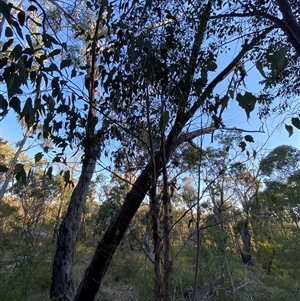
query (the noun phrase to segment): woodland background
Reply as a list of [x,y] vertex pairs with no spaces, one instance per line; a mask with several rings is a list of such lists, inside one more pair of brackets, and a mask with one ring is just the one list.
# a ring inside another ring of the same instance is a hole
[[[1,90],[0,113],[2,120],[13,117],[23,132],[17,144],[4,137],[0,139],[0,284],[0,300],[158,300],[299,300],[299,288],[300,149],[284,144],[270,149],[267,138],[262,143],[257,137],[268,134],[269,121],[278,122],[277,126],[286,130],[286,136],[298,135],[300,127],[299,102],[300,6],[297,0],[251,1],[244,0],[172,1],[30,1],[12,2],[0,0],[0,7],[0,69]],[[240,117],[249,122],[256,115],[261,123],[257,128],[240,125]],[[233,108],[239,112],[239,121],[229,117]]]

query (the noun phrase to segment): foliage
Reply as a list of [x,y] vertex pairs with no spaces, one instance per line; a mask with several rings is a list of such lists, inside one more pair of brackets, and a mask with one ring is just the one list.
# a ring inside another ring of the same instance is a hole
[[[0,96],[0,114],[4,118],[11,110],[37,138],[51,141],[55,149],[51,154],[52,158],[42,170],[37,164],[50,150],[47,144],[34,156],[35,168],[26,171],[23,163],[17,163],[11,172],[6,165],[1,165],[1,172],[14,173],[23,183],[15,183],[7,193],[3,206],[7,211],[3,218],[2,232],[8,236],[12,233],[18,237],[24,231],[23,243],[32,246],[42,241],[31,228],[50,235],[49,230],[54,225],[54,239],[58,233],[57,244],[52,269],[51,299],[78,300],[93,300],[122,238],[129,238],[128,228],[141,247],[145,229],[151,229],[155,255],[155,299],[171,301],[171,275],[173,262],[170,257],[174,249],[184,250],[185,245],[193,251],[184,264],[194,269],[194,280],[184,281],[192,283],[192,299],[208,297],[225,300],[229,294],[237,299],[242,298],[238,288],[259,283],[244,274],[259,275],[249,268],[243,275],[245,282],[240,280],[235,258],[239,251],[244,263],[253,264],[252,260],[244,261],[245,256],[258,257],[260,268],[270,275],[279,260],[277,246],[282,237],[276,230],[276,222],[289,228],[298,224],[298,152],[286,146],[276,149],[261,161],[259,168],[254,168],[257,152],[251,145],[255,139],[249,134],[241,136],[242,129],[238,129],[230,136],[225,113],[233,99],[249,119],[257,109],[261,118],[293,108],[291,101],[298,94],[299,60],[300,49],[296,30],[299,11],[294,1],[278,0],[271,6],[265,1],[221,1],[201,2],[155,1],[116,1],[36,2],[17,5],[0,1],[0,31],[4,36],[0,60],[1,80],[6,85],[6,93]],[[103,234],[76,293],[74,289],[72,270],[77,238],[82,243],[96,231]],[[100,204],[95,203],[96,188],[92,179],[100,158],[107,161],[106,170],[116,171],[135,181],[123,181],[118,176],[103,190],[106,194]],[[62,171],[63,179],[56,174],[51,164],[62,162],[67,165],[66,149],[82,154],[82,169],[78,181],[74,181],[69,170]],[[247,76],[254,65],[262,78],[258,83],[261,88],[256,92],[247,87]],[[151,227],[143,225],[140,206],[145,199],[150,204]],[[206,147],[197,138],[209,133],[219,144],[216,148]],[[197,173],[198,183],[195,188],[188,180],[181,179],[180,174],[189,172]],[[290,136],[299,125],[299,117],[293,117],[290,125],[285,125]],[[288,18],[282,7],[282,2],[291,7]],[[197,270],[208,266],[207,273],[198,277]],[[68,188],[72,191],[68,205],[64,202]],[[58,230],[58,224],[65,209],[66,213]],[[267,239],[258,234],[260,229],[265,231]],[[234,55],[230,50],[236,41]],[[173,270],[180,269],[175,261]],[[278,18],[282,12],[283,21]],[[211,259],[205,263],[207,255]],[[282,172],[284,167],[289,173]]]

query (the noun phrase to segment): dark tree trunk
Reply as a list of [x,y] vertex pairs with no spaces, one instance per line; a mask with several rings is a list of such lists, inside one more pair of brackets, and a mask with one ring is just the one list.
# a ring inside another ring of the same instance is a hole
[[89,162],[83,163],[81,175],[75,189],[72,194],[68,209],[65,217],[60,227],[57,242],[57,246],[52,269],[52,280],[50,292],[50,298],[59,301],[73,301],[75,290],[72,278],[72,268],[74,253],[75,253],[77,236],[81,217],[86,200],[90,183],[95,169],[95,160],[91,159]]
[[271,268],[274,256],[275,256],[275,249],[273,249],[272,253],[271,258],[267,267],[266,272],[268,275],[271,273]]
[[99,154],[101,142],[101,129],[95,134],[95,126],[94,119],[97,115],[96,108],[97,103],[95,97],[97,74],[97,61],[98,51],[99,29],[102,25],[102,13],[99,13],[95,28],[95,32],[91,46],[91,51],[86,54],[86,59],[91,65],[90,71],[87,74],[90,80],[87,88],[89,96],[89,109],[87,119],[85,138],[82,142],[84,153],[84,157],[82,165],[82,170],[77,184],[72,194],[66,215],[60,227],[57,242],[57,246],[52,269],[52,281],[50,291],[50,298],[59,301],[73,301],[75,292],[72,276],[73,260],[76,248],[76,244],[79,227],[89,188]]
[[165,175],[164,183],[163,206],[163,217],[164,215],[163,224],[163,228],[164,250],[164,254],[163,263],[164,273],[163,300],[166,301],[171,301],[171,285],[172,271],[171,248],[170,225],[170,213],[171,207],[170,196],[168,192],[167,181],[166,177]]
[[251,253],[250,255],[251,249],[251,237],[249,229],[249,220],[247,216],[246,218],[243,225],[243,226],[241,230],[241,234],[243,243],[243,252],[241,249],[240,251],[243,263],[245,264],[252,265],[254,264],[252,260]]
[[102,239],[98,244],[96,251],[86,271],[77,291],[74,301],[92,301],[99,289],[101,281],[120,242],[129,225],[129,224],[139,207],[150,187],[151,167],[149,163],[136,181],[131,191],[127,194],[123,205],[104,235]]
[[[298,44],[299,46],[300,44],[300,25],[295,18],[295,16],[292,11],[290,4],[288,0],[276,0],[277,3],[282,14],[284,23],[288,28],[293,36],[296,40]],[[300,56],[300,53],[298,53],[299,54]]]

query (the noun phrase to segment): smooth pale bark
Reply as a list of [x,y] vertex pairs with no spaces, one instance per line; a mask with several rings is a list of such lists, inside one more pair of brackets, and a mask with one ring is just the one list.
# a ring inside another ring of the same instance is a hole
[[28,129],[27,129],[23,137],[11,163],[9,169],[6,174],[5,180],[1,188],[0,193],[0,203],[1,203],[6,191],[10,181],[13,179],[14,171],[15,168],[19,157],[29,136],[32,132],[32,127]]

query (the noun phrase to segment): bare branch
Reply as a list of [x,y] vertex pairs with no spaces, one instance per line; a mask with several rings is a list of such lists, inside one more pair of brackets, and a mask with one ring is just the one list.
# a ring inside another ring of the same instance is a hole
[[239,128],[234,127],[232,128],[216,128],[215,126],[211,126],[209,127],[185,133],[182,133],[175,142],[174,144],[177,146],[184,142],[190,141],[191,140],[202,135],[209,133],[211,133],[216,130],[235,131],[251,133],[265,133],[264,131],[260,130],[247,130]]
[[[214,19],[232,17],[238,17],[242,18],[249,17],[259,17],[267,19],[271,21],[276,27],[282,29],[285,34],[287,37],[289,41],[293,46],[298,54],[299,56],[300,54],[300,26],[296,21],[293,15],[292,13],[292,16],[294,23],[292,20],[290,25],[288,22],[289,19],[285,19],[290,14],[283,15],[284,19],[282,20],[276,17],[264,12],[256,11],[252,11],[254,12],[244,13],[236,13],[222,14],[214,16],[210,16],[209,19]],[[275,0],[278,2],[288,2],[285,0]],[[283,13],[283,12],[280,7],[280,11]]]

